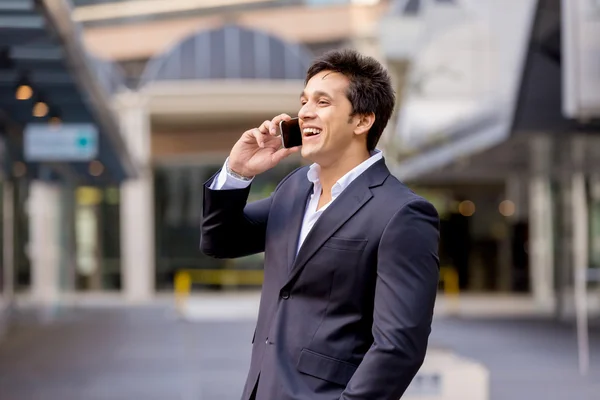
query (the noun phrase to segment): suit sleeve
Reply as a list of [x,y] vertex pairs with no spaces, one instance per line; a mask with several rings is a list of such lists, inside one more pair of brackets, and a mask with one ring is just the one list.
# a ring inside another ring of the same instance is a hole
[[250,184],[243,188],[226,190],[210,188],[218,178],[219,172],[204,185],[203,213],[200,244],[201,251],[206,255],[217,258],[235,258],[263,252],[265,247],[266,228],[272,196],[258,201],[247,204],[248,197],[250,190]]
[[273,196],[279,189],[299,168],[298,168],[280,182],[270,197],[247,204],[251,186],[247,183],[246,187],[233,188],[228,183],[216,190],[220,185],[214,183],[221,174],[221,170],[204,184],[203,215],[201,226],[200,248],[203,253],[209,256],[217,258],[235,258],[264,252],[265,246],[267,224]]
[[374,342],[342,394],[340,400],[398,400],[404,393],[423,363],[427,349],[439,279],[439,261],[438,254],[439,232],[439,219],[436,209],[429,203],[421,198],[410,202],[401,208],[390,221],[382,236],[379,247],[372,333]]

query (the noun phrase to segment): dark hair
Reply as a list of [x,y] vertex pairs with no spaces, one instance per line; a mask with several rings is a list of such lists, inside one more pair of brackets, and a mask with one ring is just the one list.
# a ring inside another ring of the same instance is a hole
[[305,84],[314,76],[323,71],[330,71],[342,73],[350,80],[347,96],[352,106],[352,115],[374,113],[375,120],[367,135],[367,147],[369,151],[374,150],[393,112],[395,103],[395,96],[390,77],[385,68],[374,58],[362,55],[353,49],[331,50],[315,60],[308,69]]

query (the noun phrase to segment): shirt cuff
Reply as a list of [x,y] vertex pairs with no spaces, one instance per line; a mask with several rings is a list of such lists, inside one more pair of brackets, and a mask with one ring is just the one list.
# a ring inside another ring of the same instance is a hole
[[227,158],[219,174],[216,179],[214,179],[210,186],[210,190],[229,190],[244,189],[248,187],[251,183],[253,179],[249,180],[244,180],[237,178],[233,176],[227,172],[227,166],[228,158]]

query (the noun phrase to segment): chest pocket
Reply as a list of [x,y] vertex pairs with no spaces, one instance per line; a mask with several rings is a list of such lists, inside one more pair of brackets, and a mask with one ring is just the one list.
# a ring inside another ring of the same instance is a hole
[[339,268],[344,269],[353,268],[358,264],[362,254],[366,247],[368,242],[366,239],[351,239],[333,236],[328,239],[315,254],[311,262],[319,266],[324,270],[331,270],[339,273],[342,271],[335,271]]
[[359,252],[364,250],[369,240],[363,239],[350,239],[332,236],[323,245],[323,247],[330,249],[353,252]]

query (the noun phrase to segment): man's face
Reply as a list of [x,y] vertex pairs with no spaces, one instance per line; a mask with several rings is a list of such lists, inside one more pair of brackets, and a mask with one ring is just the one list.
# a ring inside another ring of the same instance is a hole
[[342,74],[329,71],[322,71],[311,78],[307,83],[301,96],[301,102],[302,106],[298,114],[303,135],[301,153],[303,157],[322,166],[333,164],[343,156],[356,139],[354,132],[355,125],[350,115],[352,111],[352,106],[346,95],[349,83],[348,78]]

